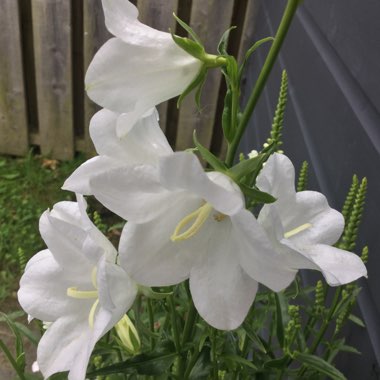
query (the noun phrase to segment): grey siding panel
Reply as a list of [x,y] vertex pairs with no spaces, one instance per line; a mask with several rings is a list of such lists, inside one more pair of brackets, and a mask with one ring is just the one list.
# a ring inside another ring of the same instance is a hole
[[[380,347],[380,257],[378,252],[380,245],[380,225],[378,216],[380,211],[380,114],[380,77],[379,73],[380,51],[380,26],[378,19],[380,12],[380,1],[324,0],[315,1],[305,0],[304,5],[300,7],[266,89],[259,102],[241,147],[246,154],[253,145],[260,147],[267,137],[277,97],[282,68],[286,68],[289,76],[289,100],[285,118],[284,150],[298,169],[304,159],[310,163],[312,176],[308,188],[323,191],[332,206],[339,209],[342,205],[353,174],[368,178],[369,185],[368,198],[357,251],[368,243],[370,249],[369,278],[362,281],[363,288],[359,300],[359,309],[368,327],[368,331],[352,326],[346,330],[348,341],[363,351],[363,356],[342,355],[339,364],[349,379],[379,379]],[[273,34],[281,16],[282,8],[277,0],[261,0],[255,40]],[[268,48],[261,48],[250,62],[246,89],[251,89]],[[286,1],[280,1],[284,7]]]

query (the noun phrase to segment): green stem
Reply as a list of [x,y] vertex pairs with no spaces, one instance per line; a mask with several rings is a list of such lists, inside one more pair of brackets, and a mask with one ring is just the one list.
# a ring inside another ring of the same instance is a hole
[[231,166],[233,162],[239,143],[246,128],[249,120],[266,83],[287,33],[300,1],[301,0],[288,0],[282,19],[279,26],[273,43],[266,58],[265,62],[254,87],[252,94],[251,94],[235,135],[233,140],[228,150],[226,161],[227,166]]
[[0,348],[2,349],[8,360],[11,364],[15,370],[20,380],[25,380],[25,378],[24,374],[20,369],[9,350],[3,342],[4,341],[0,340]]
[[177,319],[177,315],[174,303],[174,299],[172,295],[168,298],[168,300],[169,306],[172,326],[174,343],[178,357],[178,361],[177,372],[178,378],[182,378],[183,377],[184,369],[184,362],[183,357],[181,352],[180,335]]
[[218,380],[219,376],[218,375],[217,353],[216,350],[217,344],[216,346],[217,330],[214,328],[212,328],[211,335],[210,334],[211,344],[211,356],[213,367],[213,378],[214,380]]
[[[154,316],[152,304],[151,298],[150,300],[148,297],[147,302],[148,313],[149,319],[149,324],[150,330],[154,335]],[[155,340],[153,336],[150,338],[150,342],[151,350],[153,350],[155,345]]]

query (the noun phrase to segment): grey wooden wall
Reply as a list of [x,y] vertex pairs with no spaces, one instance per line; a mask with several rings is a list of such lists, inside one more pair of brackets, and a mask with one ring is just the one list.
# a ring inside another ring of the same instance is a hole
[[[348,354],[341,355],[338,364],[349,379],[378,379],[380,358],[380,178],[380,25],[380,2],[376,0],[305,0],[299,9],[267,88],[261,98],[241,148],[247,153],[253,145],[260,147],[267,137],[277,97],[281,71],[284,67],[289,73],[289,103],[286,111],[284,149],[298,168],[305,158],[310,164],[311,176],[309,188],[322,191],[328,198],[331,205],[339,209],[342,205],[353,174],[368,178],[369,188],[364,219],[360,232],[359,250],[365,244],[369,244],[370,256],[368,266],[369,278],[360,282],[363,288],[359,298],[359,308],[368,330],[353,326],[346,330],[347,342],[356,346],[363,354],[359,356]],[[274,34],[286,2],[282,0],[257,0],[258,10],[255,39]],[[264,47],[250,62],[250,74],[247,79],[246,93],[252,85],[267,51]]]

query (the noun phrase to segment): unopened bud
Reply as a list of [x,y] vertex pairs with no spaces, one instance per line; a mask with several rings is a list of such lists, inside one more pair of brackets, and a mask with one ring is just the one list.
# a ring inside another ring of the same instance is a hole
[[125,349],[131,354],[135,354],[139,353],[141,346],[141,342],[137,331],[134,325],[126,313],[121,320],[115,325],[115,329],[117,334]]

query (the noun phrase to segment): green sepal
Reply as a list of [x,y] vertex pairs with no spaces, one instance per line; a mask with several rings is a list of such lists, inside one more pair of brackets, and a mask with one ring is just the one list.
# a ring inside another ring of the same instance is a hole
[[272,37],[266,37],[254,43],[247,51],[245,55],[245,57],[239,69],[239,83],[241,79],[241,78],[248,60],[251,55],[263,44],[270,41],[274,42],[274,38]]
[[196,132],[194,129],[193,138],[194,143],[203,159],[208,163],[209,163],[211,167],[217,171],[224,173],[227,171],[227,168],[223,162],[214,155],[207,149],[199,143],[196,136]]
[[240,188],[245,195],[249,197],[254,201],[258,203],[264,203],[266,204],[275,202],[277,199],[271,195],[265,192],[260,191],[260,190],[255,187],[250,187],[244,184],[239,184]]
[[172,37],[175,43],[181,48],[189,54],[194,57],[202,61],[205,55],[205,50],[203,46],[197,42],[185,37],[181,37],[176,35],[172,32],[171,33]]
[[157,300],[164,299],[172,295],[174,293],[172,292],[156,292],[151,288],[146,286],[140,285],[138,285],[138,289],[139,293],[151,299],[155,299]]
[[196,42],[203,47],[203,45],[199,37],[194,31],[191,27],[182,20],[173,12],[173,16],[177,22],[181,25],[184,30],[188,32],[188,33],[194,40]]
[[218,44],[217,49],[218,53],[222,55],[228,55],[227,50],[228,43],[230,32],[234,29],[236,29],[236,26],[232,26],[224,32]]
[[196,103],[199,110],[200,106],[199,102],[200,98],[200,89],[201,89],[206,78],[207,70],[207,68],[203,65],[195,79],[194,79],[179,97],[177,103],[177,108],[179,108],[182,102],[187,95],[193,90],[198,87],[197,93],[195,97]]
[[264,155],[259,154],[259,155],[250,159],[246,160],[244,160],[240,162],[228,170],[230,177],[238,181],[256,171],[262,164],[266,156]]

